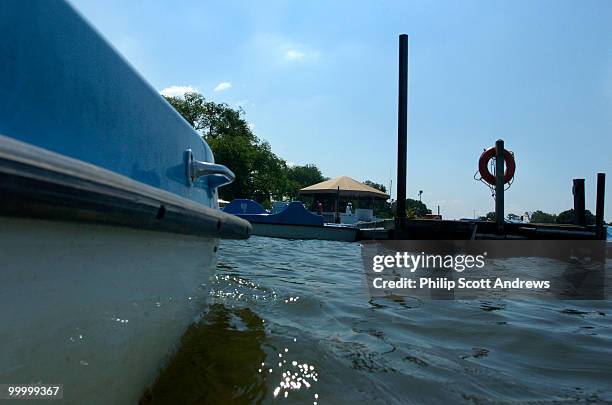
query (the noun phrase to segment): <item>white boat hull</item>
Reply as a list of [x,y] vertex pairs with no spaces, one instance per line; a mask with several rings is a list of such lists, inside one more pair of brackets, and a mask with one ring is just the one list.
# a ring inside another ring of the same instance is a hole
[[358,228],[338,226],[323,226],[323,227],[299,225],[271,224],[265,223],[251,223],[253,230],[252,234],[262,236],[290,239],[312,239],[329,240],[353,242],[357,240],[358,232]]
[[205,285],[215,270],[218,239],[98,225],[0,217],[0,339],[0,381],[4,383],[27,384],[31,383],[64,384],[64,400],[70,403],[109,404],[137,403],[144,390],[154,379],[159,368],[173,349],[187,327],[202,311],[208,291]]

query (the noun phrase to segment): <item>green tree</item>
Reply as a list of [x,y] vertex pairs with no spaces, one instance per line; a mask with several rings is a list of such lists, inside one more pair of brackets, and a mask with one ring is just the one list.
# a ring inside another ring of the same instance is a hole
[[386,193],[386,188],[383,184],[377,183],[374,182],[369,180],[365,180],[363,183],[384,193]]
[[181,97],[166,97],[167,101],[203,136],[213,152],[217,163],[228,165],[236,175],[235,181],[219,190],[220,197],[229,200],[240,197],[251,198],[268,206],[271,198],[280,199],[289,192],[289,185],[286,162],[273,153],[269,144],[258,139],[252,132],[247,122],[243,117],[244,113],[243,109],[232,109],[226,104],[207,101],[200,93],[187,93]]
[[418,200],[407,198],[406,203],[407,213],[409,217],[414,217],[419,218],[431,213],[431,210],[427,208],[426,204]]
[[[408,218],[421,218],[428,214],[431,214],[431,210],[427,208],[426,204],[425,204],[420,201],[408,198],[406,201],[406,214]],[[394,201],[390,204],[388,204],[389,210],[385,210],[384,213],[387,214],[387,212],[391,214],[390,216],[394,215],[396,211],[396,201]]]
[[165,97],[168,102],[184,117],[186,121],[205,137],[206,141],[225,136],[237,136],[246,137],[254,143],[258,141],[251,131],[246,120],[243,119],[244,112],[241,108],[237,109],[233,109],[224,103],[216,103],[211,101],[207,101],[202,94],[194,92],[189,92],[182,96],[172,97]]
[[496,213],[494,212],[489,212],[484,216],[480,216],[478,219],[478,220],[483,221],[496,221]]
[[[570,209],[562,212],[556,217],[556,223],[561,224],[577,224],[577,218],[574,210]],[[595,222],[595,218],[593,214],[587,209],[585,213],[586,225],[593,225]]]
[[529,218],[530,222],[533,223],[555,223],[556,221],[557,215],[553,214],[546,213],[540,210],[539,210],[532,212]]
[[296,197],[300,189],[321,182],[327,179],[322,174],[318,167],[313,164],[307,164],[302,166],[297,165],[287,167],[286,172],[286,176],[288,180],[287,194],[292,197]]

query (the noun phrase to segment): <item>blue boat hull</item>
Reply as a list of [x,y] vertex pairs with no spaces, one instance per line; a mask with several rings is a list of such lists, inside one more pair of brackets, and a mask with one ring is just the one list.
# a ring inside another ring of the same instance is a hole
[[32,0],[5,0],[0,2],[0,95],[0,134],[73,158],[104,168],[137,181],[178,195],[209,207],[216,207],[216,192],[203,181],[195,186],[186,184],[184,154],[190,148],[196,160],[210,162],[214,161],[210,148],[185,120],[69,5],[62,1]]
[[87,404],[136,403],[187,327],[203,310],[208,292],[206,285],[215,270],[219,238],[248,238],[251,228],[247,221],[217,210],[217,189],[220,175],[227,180],[234,174],[214,161],[210,148],[193,129],[122,57],[65,2],[41,0],[6,0],[0,2],[0,272],[0,348],[0,382],[16,384],[63,384],[65,402]]

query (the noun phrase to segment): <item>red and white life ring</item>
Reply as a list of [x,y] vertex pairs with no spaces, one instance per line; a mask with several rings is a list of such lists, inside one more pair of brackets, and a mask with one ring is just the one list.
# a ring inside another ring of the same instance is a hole
[[[479,172],[483,180],[492,185],[496,185],[496,178],[489,170],[489,161],[495,157],[496,153],[496,147],[491,147],[482,153],[479,159]],[[516,166],[513,154],[507,150],[504,149],[504,160],[505,164],[504,179],[504,184],[509,183],[514,176],[515,172]]]

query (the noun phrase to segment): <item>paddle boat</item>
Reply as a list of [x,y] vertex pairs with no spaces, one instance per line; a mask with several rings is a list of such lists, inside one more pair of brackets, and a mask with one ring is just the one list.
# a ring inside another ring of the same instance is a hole
[[252,228],[247,221],[218,210],[217,188],[233,180],[232,171],[216,163],[210,149],[197,132],[66,2],[41,0],[5,0],[0,3],[0,325],[0,381],[5,384],[62,384],[65,402],[87,404],[137,403],[146,387],[153,382],[162,363],[170,355],[186,328],[203,311],[209,291],[206,284],[215,271],[218,245],[221,238],[247,238]]
[[295,201],[275,204],[271,212],[266,210],[257,202],[247,199],[234,199],[223,208],[224,212],[235,215],[250,222],[253,228],[253,235],[292,239],[311,239],[332,240],[353,242],[357,240],[359,230],[355,225],[324,223],[323,217],[307,211],[301,201]]

